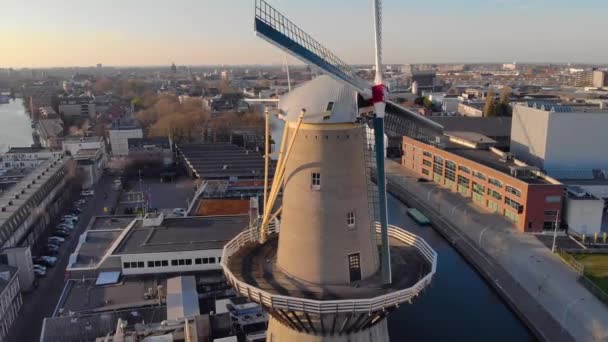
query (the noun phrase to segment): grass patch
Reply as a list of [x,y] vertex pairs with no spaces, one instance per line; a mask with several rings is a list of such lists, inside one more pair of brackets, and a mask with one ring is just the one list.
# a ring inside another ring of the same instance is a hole
[[577,261],[584,265],[585,269],[585,275],[591,280],[599,287],[605,292],[608,293],[608,254],[571,254]]

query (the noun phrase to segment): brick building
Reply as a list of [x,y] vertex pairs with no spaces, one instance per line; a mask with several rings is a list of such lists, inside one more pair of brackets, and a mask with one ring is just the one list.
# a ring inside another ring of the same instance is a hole
[[407,137],[403,137],[403,148],[402,165],[416,172],[422,177],[469,198],[478,206],[506,217],[522,232],[538,232],[552,229],[557,215],[561,215],[564,187],[561,183],[539,172],[537,168],[529,166],[515,159],[510,155],[494,148],[487,143],[492,139],[468,135],[467,139],[461,138],[451,138],[442,143],[430,144]]

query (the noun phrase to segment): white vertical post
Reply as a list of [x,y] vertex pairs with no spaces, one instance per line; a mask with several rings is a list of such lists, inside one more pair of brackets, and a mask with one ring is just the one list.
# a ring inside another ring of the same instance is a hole
[[554,227],[554,234],[553,239],[552,250],[551,248],[552,253],[555,253],[556,247],[557,230],[558,224],[559,215],[560,211],[558,210],[557,210]]

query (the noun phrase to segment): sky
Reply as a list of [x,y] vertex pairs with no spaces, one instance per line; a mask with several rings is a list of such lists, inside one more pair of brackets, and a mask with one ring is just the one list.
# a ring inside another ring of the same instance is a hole
[[[115,66],[156,65],[195,65],[274,64],[283,63],[285,54],[253,34],[254,0],[0,0],[0,67],[92,66],[98,63]],[[606,35],[607,0],[383,0],[383,54],[385,63],[543,62],[608,63],[608,47]],[[373,62],[373,33],[372,0],[267,0],[270,4],[348,63],[361,64]],[[298,62],[290,56],[289,63]]]

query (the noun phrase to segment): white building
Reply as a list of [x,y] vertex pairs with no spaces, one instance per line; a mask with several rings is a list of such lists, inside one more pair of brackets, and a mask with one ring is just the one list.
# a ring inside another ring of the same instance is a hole
[[0,156],[0,170],[23,169],[33,169],[48,160],[54,160],[59,159],[63,155],[63,151],[54,151],[44,148],[22,147],[14,147],[2,156]]
[[110,143],[112,151],[112,156],[127,156],[129,152],[128,140],[132,138],[143,138],[143,131],[141,127],[133,122],[127,124],[122,122],[114,122],[112,127],[109,131]]
[[84,188],[90,188],[95,184],[102,174],[107,162],[105,143],[102,137],[76,137],[72,136],[65,139],[63,143],[63,150],[75,160],[78,167],[84,176],[82,187]]
[[[220,264],[223,245],[249,225],[249,215],[227,216],[166,218],[161,214],[149,214],[144,218],[129,219],[126,223],[104,229],[96,222],[91,223],[91,228],[82,235],[74,253],[70,257],[67,269],[70,273],[112,270],[120,269],[123,275],[144,275],[221,270]],[[107,236],[114,236],[108,240]]]
[[567,170],[586,170],[601,169],[608,170],[608,135],[606,131],[608,124],[608,111],[593,107],[584,108],[568,107],[547,104],[534,106],[514,105],[511,132],[511,152],[528,164],[536,166],[546,170],[550,175],[560,178],[557,173]]
[[17,269],[7,265],[0,264],[0,342],[8,341],[6,337],[11,326],[17,317],[22,304],[19,282],[17,275]]
[[587,192],[583,188],[576,186],[571,186],[566,189],[568,193],[566,197],[565,210],[564,218],[568,225],[568,229],[571,234],[575,234],[580,236],[584,235],[587,237],[593,236],[602,232],[602,225],[604,213],[604,200],[598,198]]
[[63,145],[63,151],[72,156],[75,156],[80,150],[85,149],[101,149],[105,152],[105,144],[103,138],[95,136],[91,137],[69,136],[64,138]]

